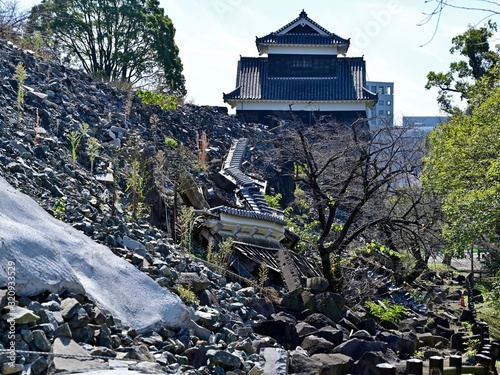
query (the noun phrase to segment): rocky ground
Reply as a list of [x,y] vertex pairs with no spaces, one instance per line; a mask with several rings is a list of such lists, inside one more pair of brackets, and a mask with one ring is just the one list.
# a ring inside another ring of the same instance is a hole
[[[386,362],[394,363],[401,374],[405,366],[405,359],[417,355],[427,358],[432,355],[453,353],[462,349],[462,336],[469,334],[459,323],[455,313],[460,294],[452,291],[449,285],[458,285],[459,280],[448,280],[449,286],[435,286],[430,279],[419,289],[424,299],[439,307],[440,312],[412,311],[399,325],[377,322],[349,297],[327,292],[321,279],[309,280],[309,288],[300,297],[278,292],[272,295],[239,280],[222,275],[191,256],[186,250],[175,244],[162,225],[156,226],[144,218],[131,222],[125,206],[114,207],[113,194],[126,197],[126,183],[117,174],[117,165],[127,169],[121,158],[131,135],[136,136],[136,148],[156,152],[164,146],[163,138],[170,137],[196,151],[196,134],[206,131],[209,141],[209,171],[199,170],[193,176],[211,189],[208,177],[210,168],[218,168],[233,138],[246,137],[264,146],[269,137],[267,129],[259,125],[246,125],[214,108],[186,105],[170,111],[143,106],[138,98],[104,83],[96,82],[86,75],[49,61],[34,58],[32,54],[0,41],[0,71],[4,79],[0,86],[0,173],[11,185],[30,196],[49,212],[95,240],[110,247],[116,255],[126,259],[165,288],[176,291],[180,284],[193,289],[197,299],[188,303],[193,320],[202,328],[161,329],[140,334],[101,312],[86,296],[66,291],[18,298],[20,308],[11,313],[6,307],[7,290],[0,288],[0,348],[8,349],[8,318],[16,320],[15,340],[18,353],[15,369],[8,367],[8,352],[0,352],[1,374],[19,373],[44,374],[58,371],[100,367],[120,359],[131,369],[157,373],[184,374],[374,374],[376,364]],[[76,161],[72,159],[68,132],[79,130],[83,123],[90,125],[86,137],[94,137],[102,144],[91,174],[89,152],[83,147],[78,148]],[[373,291],[381,297],[398,296],[401,302],[410,303],[414,298],[393,288],[387,275],[373,282]],[[17,107],[18,82],[15,76],[15,66],[22,61],[27,70],[26,91],[22,114]],[[113,187],[108,178],[111,172],[117,184]],[[365,278],[372,269],[362,269]]]

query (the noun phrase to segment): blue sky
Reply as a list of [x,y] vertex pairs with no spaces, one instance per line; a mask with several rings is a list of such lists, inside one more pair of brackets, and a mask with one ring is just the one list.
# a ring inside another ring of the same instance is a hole
[[[448,9],[442,15],[438,31],[434,37],[435,21],[422,26],[417,26],[433,8],[434,4],[419,0],[354,0],[348,1],[326,0],[160,0],[160,4],[173,22],[176,29],[176,40],[184,67],[189,100],[200,105],[223,105],[222,94],[235,88],[236,69],[239,56],[258,56],[254,37],[265,35],[280,28],[297,17],[303,8],[309,17],[328,30],[344,38],[351,38],[351,46],[346,56],[364,56],[367,67],[367,79],[374,81],[389,81],[395,83],[394,98],[396,120],[404,115],[434,116],[440,114],[436,101],[437,91],[424,89],[428,70],[447,71],[450,62],[459,58],[449,54],[452,37],[465,31],[469,24],[482,24],[482,14],[473,12]],[[38,3],[24,0],[23,5],[28,6]]]

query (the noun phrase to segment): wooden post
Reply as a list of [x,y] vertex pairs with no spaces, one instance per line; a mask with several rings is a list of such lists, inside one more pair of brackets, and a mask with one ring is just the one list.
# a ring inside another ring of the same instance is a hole
[[419,359],[408,359],[406,363],[406,373],[409,375],[423,375],[423,361]]
[[442,357],[438,356],[433,356],[429,358],[429,375],[441,375],[443,374],[444,364],[444,360]]
[[455,367],[456,369],[456,374],[459,375],[462,373],[462,357],[457,355],[451,355],[449,359],[449,366],[451,367]]
[[379,375],[396,375],[396,370],[395,366],[387,363],[377,364],[376,366]]
[[493,341],[491,345],[492,345],[491,351],[491,355],[492,363],[496,365],[496,362],[499,354],[500,348],[500,342],[498,341]]
[[488,344],[489,344],[489,327],[487,323],[483,321],[482,321],[478,323],[480,331],[481,341],[481,345]]
[[486,370],[486,374],[488,374],[490,373],[491,365],[491,358],[485,355],[481,354],[476,354],[475,359],[476,360],[476,364],[479,364],[483,366]]

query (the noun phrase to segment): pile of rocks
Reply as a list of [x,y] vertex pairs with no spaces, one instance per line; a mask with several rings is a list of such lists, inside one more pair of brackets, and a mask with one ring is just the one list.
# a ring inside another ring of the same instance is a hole
[[[432,317],[435,324],[429,324],[429,316],[416,315],[398,326],[381,327],[362,310],[351,311],[342,296],[324,291],[324,284],[316,280],[301,297],[281,293],[272,302],[253,287],[231,281],[182,252],[162,230],[141,219],[131,224],[120,210],[111,216],[113,202],[107,179],[97,180],[90,173],[89,154],[78,149],[77,162],[72,161],[68,132],[77,131],[83,123],[89,124],[89,135],[98,139],[102,147],[95,163],[95,172],[106,176],[128,134],[138,135],[138,149],[159,148],[165,137],[172,137],[197,151],[196,136],[205,130],[209,139],[209,157],[213,167],[217,169],[233,138],[248,138],[263,145],[270,137],[266,129],[259,125],[246,125],[214,108],[185,105],[173,111],[162,111],[157,107],[143,107],[139,99],[121,90],[93,80],[84,74],[49,61],[35,60],[34,55],[0,40],[0,71],[5,78],[0,87],[0,174],[13,186],[30,196],[54,216],[63,204],[64,220],[94,239],[111,247],[113,251],[156,281],[163,288],[173,290],[179,285],[189,286],[196,293],[199,303],[189,303],[191,317],[197,324],[175,329],[165,327],[140,334],[109,315],[103,314],[94,303],[82,294],[64,291],[19,298],[19,308],[12,311],[5,309],[5,290],[1,291],[0,349],[9,347],[7,320],[13,318],[16,322],[17,368],[3,367],[3,375],[30,368],[31,374],[43,374],[52,369],[58,371],[87,367],[97,367],[111,362],[105,358],[126,361],[133,368],[154,372],[187,374],[314,374],[365,373],[381,362],[391,362],[403,367],[402,358],[413,355],[418,348],[425,348],[425,356],[446,350],[453,331],[445,326],[450,317]],[[26,100],[21,117],[16,107],[18,84],[15,78],[15,67],[21,61],[28,72]],[[72,355],[95,356],[88,360],[61,357],[68,349]],[[6,351],[0,353],[0,363],[8,362]]]
[[[392,363],[402,370],[405,366],[404,358],[410,358],[418,349],[426,358],[438,354],[449,353],[450,342],[456,333],[449,327],[450,316],[434,315],[424,316],[414,315],[395,326],[384,328],[371,319],[344,306],[333,311],[331,305],[321,313],[307,309],[301,312],[293,312],[267,300],[253,287],[244,287],[209,269],[181,251],[177,246],[169,245],[158,251],[147,251],[130,254],[129,259],[156,280],[161,286],[188,285],[196,293],[198,302],[189,304],[192,318],[200,326],[177,329],[163,328],[141,334],[121,325],[110,316],[103,314],[86,296],[66,292],[39,295],[31,298],[23,297],[18,300],[20,308],[10,313],[5,310],[0,323],[1,331],[8,332],[7,320],[13,313],[16,321],[16,346],[18,350],[63,354],[90,355],[97,357],[92,359],[66,359],[39,354],[18,354],[18,370],[24,365],[29,365],[32,374],[44,374],[48,365],[59,371],[103,366],[107,361],[102,358],[126,361],[131,369],[144,369],[151,373],[194,374],[320,374],[366,373],[367,369],[374,372],[378,363]],[[343,301],[341,296],[331,294],[328,299],[317,298],[317,302],[335,300],[340,307]],[[8,341],[5,333],[0,341],[3,347],[7,347]]]
[[[165,146],[164,138],[172,138],[185,145],[185,149],[192,154],[197,154],[199,147],[197,140],[205,131],[209,144],[208,151],[209,171],[193,175],[207,185],[211,183],[206,177],[210,171],[220,168],[221,160],[230,146],[234,137],[250,137],[264,141],[268,138],[268,131],[262,125],[245,125],[216,108],[185,105],[171,111],[162,111],[158,106],[144,106],[136,96],[101,82],[95,82],[87,75],[51,61],[36,59],[33,54],[0,40],[0,71],[6,79],[0,86],[0,173],[11,185],[32,197],[49,212],[62,218],[96,240],[113,247],[122,245],[122,240],[125,236],[134,237],[133,230],[140,236],[145,232],[142,225],[136,226],[128,223],[123,212],[113,212],[114,196],[122,199],[122,207],[129,203],[125,198],[127,165],[124,155],[129,151],[121,144],[134,136],[134,149],[154,155]],[[27,72],[25,102],[21,111],[16,108],[18,85],[15,74],[17,63],[23,63]],[[72,161],[69,133],[80,129],[83,124],[89,124],[88,131],[77,148],[77,161]],[[96,138],[101,146],[94,162],[94,176],[90,172],[90,159],[84,143],[90,137]],[[112,192],[111,185],[114,180],[117,191]],[[109,168],[118,163],[113,170]]]

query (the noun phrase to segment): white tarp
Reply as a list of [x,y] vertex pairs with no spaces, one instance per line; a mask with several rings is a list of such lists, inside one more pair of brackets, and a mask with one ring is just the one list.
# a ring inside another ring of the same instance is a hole
[[66,224],[53,218],[29,197],[19,192],[0,177],[0,287],[5,287],[7,283],[7,269],[9,260],[15,262],[16,294],[21,295],[35,295],[45,291],[62,292],[64,289],[86,294],[103,311],[112,315],[123,323],[139,331],[144,331],[161,324],[173,327],[187,326],[189,322],[188,310],[178,297],[160,287],[156,282],[123,259],[113,254],[110,249],[93,241],[85,235]]

